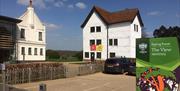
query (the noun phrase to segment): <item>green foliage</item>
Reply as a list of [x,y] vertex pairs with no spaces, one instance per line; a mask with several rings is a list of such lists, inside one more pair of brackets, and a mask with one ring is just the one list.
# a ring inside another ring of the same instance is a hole
[[63,51],[51,50],[47,50],[46,53],[46,58],[47,56],[46,60],[48,61],[63,62],[79,61],[82,61],[83,56],[82,55],[83,52],[81,51],[77,52],[79,51]]
[[72,57],[76,57],[78,60],[82,61],[83,59],[83,51],[81,51],[77,53]]

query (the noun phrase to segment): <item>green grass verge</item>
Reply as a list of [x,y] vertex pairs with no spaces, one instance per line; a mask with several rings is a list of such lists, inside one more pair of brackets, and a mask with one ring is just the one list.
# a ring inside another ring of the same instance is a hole
[[139,59],[136,59],[136,67],[157,67],[165,70],[172,71],[176,69],[180,64],[180,63],[179,59],[175,61],[169,62],[166,64],[159,65],[153,64],[149,62],[144,61]]

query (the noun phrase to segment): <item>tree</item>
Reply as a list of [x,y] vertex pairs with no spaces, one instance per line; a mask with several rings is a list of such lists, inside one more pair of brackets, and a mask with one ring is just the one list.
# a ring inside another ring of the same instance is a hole
[[176,38],[180,39],[180,27],[176,26],[172,27],[171,26],[168,28],[166,28],[166,27],[162,25],[159,29],[155,29],[153,33],[153,35],[155,38],[162,37],[178,37]]
[[171,27],[171,26],[168,28],[166,28],[166,27],[162,25],[159,29],[155,29],[153,33],[153,35],[155,38],[166,37],[177,37],[179,44],[179,49],[180,47],[180,27],[178,26]]
[[166,29],[167,28],[162,25],[159,29],[155,29],[155,30],[153,34],[153,35],[155,38],[160,37],[168,37],[166,33],[169,31]]

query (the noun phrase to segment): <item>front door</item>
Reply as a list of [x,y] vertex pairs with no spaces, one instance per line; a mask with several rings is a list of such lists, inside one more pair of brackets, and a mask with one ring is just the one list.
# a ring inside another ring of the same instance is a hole
[[91,61],[93,62],[95,59],[95,53],[93,52],[91,52]]

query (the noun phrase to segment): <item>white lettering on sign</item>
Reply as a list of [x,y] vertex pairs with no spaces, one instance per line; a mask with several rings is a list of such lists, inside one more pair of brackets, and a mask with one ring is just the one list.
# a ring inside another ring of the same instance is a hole
[[171,46],[171,44],[169,43],[163,42],[159,42],[161,43],[151,43],[151,55],[156,56],[166,56],[168,52],[171,52],[172,51]]

